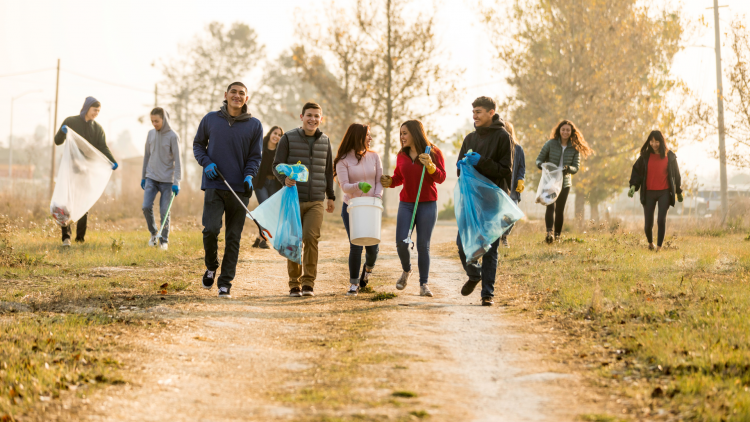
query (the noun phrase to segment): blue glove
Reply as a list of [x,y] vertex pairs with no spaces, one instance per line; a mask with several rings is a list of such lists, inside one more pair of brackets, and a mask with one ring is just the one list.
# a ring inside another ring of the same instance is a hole
[[244,185],[245,193],[247,193],[251,192],[253,186],[252,177],[253,176],[246,176],[244,179]]
[[481,155],[476,152],[470,152],[465,155],[469,164],[473,165],[471,166],[476,166],[478,163],[481,157]]
[[179,185],[173,184],[172,187],[172,192],[173,192],[175,196],[179,194],[179,189],[180,191]]
[[113,171],[117,169],[118,167],[118,163],[114,163],[112,167],[112,169]]
[[145,178],[141,180],[141,186],[144,191],[145,189],[146,180]]
[[66,125],[62,125],[61,130],[63,133],[67,134],[68,128]]
[[216,169],[216,164],[212,163],[205,167],[204,172],[208,179],[212,180],[216,178],[218,175]]

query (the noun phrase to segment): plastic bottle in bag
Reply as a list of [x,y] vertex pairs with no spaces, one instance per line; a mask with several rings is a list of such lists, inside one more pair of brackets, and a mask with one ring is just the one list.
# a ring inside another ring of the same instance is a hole
[[559,196],[562,189],[563,179],[564,179],[563,168],[550,163],[542,163],[542,174],[537,191],[535,202],[546,206],[554,203]]

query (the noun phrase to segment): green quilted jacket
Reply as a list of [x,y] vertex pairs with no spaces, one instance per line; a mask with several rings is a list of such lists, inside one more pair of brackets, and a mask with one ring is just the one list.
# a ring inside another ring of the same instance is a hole
[[[559,166],[561,155],[563,150],[560,139],[551,139],[544,144],[536,160],[537,167],[541,169],[542,163],[552,163]],[[563,166],[567,166],[570,168],[565,173],[563,183],[563,188],[572,186],[571,175],[578,172],[580,164],[580,153],[570,144],[566,147],[563,160]]]

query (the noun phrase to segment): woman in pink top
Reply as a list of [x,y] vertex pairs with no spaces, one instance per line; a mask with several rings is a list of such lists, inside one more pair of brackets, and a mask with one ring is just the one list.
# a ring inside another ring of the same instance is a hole
[[[382,165],[378,154],[369,149],[372,138],[370,134],[369,126],[355,123],[350,125],[340,144],[337,155],[334,161],[334,175],[344,193],[341,216],[348,235],[350,235],[348,204],[350,199],[365,196],[382,198],[383,187],[380,181],[382,174]],[[361,254],[364,247],[350,244],[349,265],[350,285],[347,295],[357,295],[359,289],[365,287],[376,262],[379,249],[378,245],[365,247],[365,263],[360,273]]]

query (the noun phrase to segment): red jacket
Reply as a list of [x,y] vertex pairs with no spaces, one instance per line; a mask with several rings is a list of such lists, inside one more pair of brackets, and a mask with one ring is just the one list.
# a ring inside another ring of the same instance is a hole
[[[397,161],[396,166],[392,180],[391,188],[402,185],[404,186],[400,194],[400,201],[405,202],[416,202],[417,192],[419,188],[420,179],[424,168],[419,159],[412,161],[410,157],[405,153],[399,152],[397,155]],[[446,174],[443,157],[441,151],[434,147],[433,161],[436,167],[436,170],[432,175],[425,171],[424,180],[419,200],[419,202],[424,202],[437,201],[438,197],[436,184],[442,184],[446,178]]]

